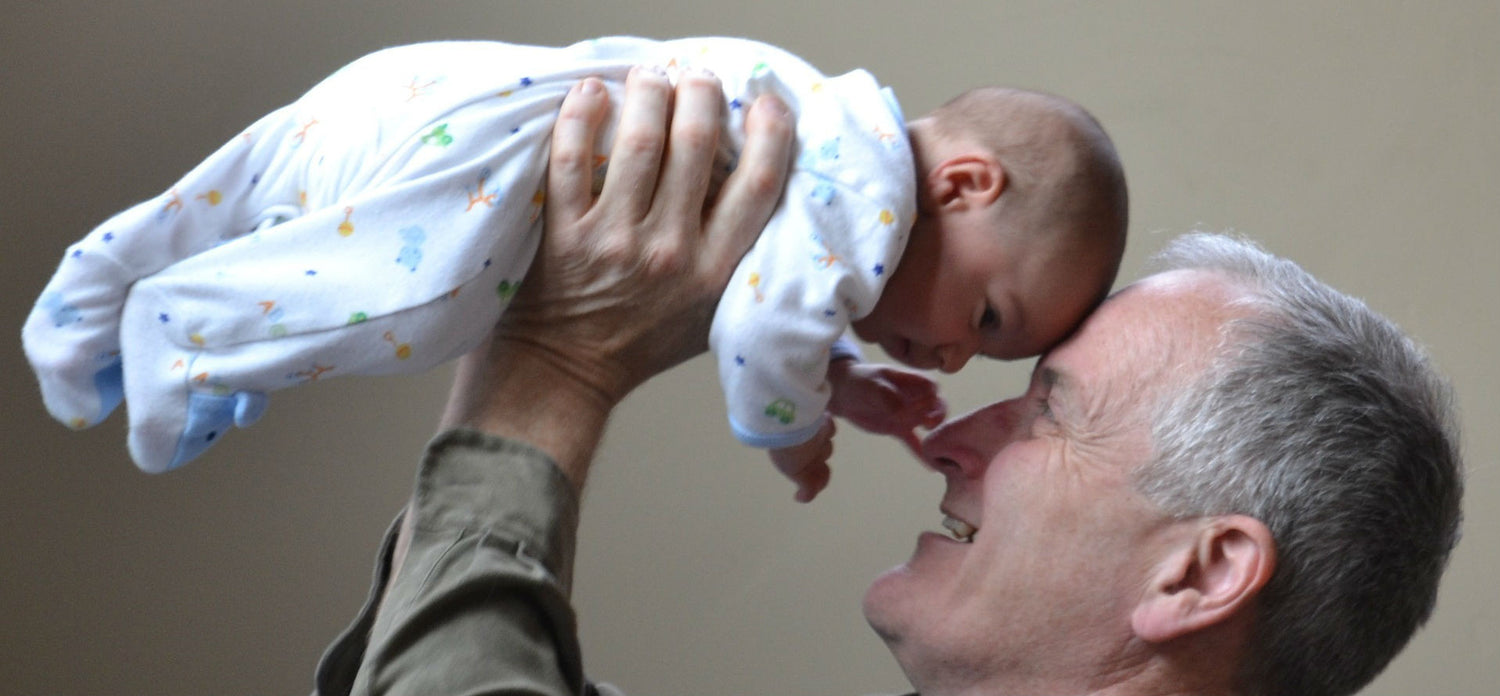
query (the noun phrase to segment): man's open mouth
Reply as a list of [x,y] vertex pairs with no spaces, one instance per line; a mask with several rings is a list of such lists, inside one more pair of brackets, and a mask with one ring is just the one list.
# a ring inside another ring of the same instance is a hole
[[978,529],[971,524],[945,514],[942,524],[945,529],[947,529],[952,537],[957,540],[966,543],[971,543],[974,535]]

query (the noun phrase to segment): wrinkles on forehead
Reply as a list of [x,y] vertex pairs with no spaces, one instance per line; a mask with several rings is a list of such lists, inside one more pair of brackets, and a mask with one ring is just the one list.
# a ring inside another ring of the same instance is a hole
[[1059,421],[1075,432],[1081,445],[1109,447],[1149,445],[1150,422],[1159,400],[1188,384],[1205,369],[1218,348],[1226,320],[1245,311],[1233,302],[1242,292],[1222,278],[1198,272],[1154,276],[1117,292],[1064,344],[1044,358],[1037,370],[1037,380],[1049,386]]

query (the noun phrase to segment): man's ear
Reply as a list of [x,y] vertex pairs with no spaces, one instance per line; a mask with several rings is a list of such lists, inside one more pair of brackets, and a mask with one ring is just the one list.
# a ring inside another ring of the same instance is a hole
[[1132,614],[1132,628],[1139,637],[1149,642],[1164,642],[1225,621],[1249,609],[1274,570],[1276,550],[1269,528],[1258,520],[1242,515],[1206,518],[1192,535],[1171,551],[1157,567],[1146,592]]
[[926,198],[934,209],[954,208],[961,209],[987,207],[1003,193],[1009,182],[1006,170],[997,159],[985,153],[968,153],[954,156],[941,162],[931,170],[926,179]]

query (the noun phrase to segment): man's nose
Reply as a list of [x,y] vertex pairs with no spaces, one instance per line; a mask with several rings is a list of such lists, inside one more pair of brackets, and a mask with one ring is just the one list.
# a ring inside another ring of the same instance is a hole
[[997,453],[1014,438],[1020,419],[1019,398],[994,403],[947,422],[932,431],[922,441],[921,452],[924,463],[941,473],[975,479],[982,474]]

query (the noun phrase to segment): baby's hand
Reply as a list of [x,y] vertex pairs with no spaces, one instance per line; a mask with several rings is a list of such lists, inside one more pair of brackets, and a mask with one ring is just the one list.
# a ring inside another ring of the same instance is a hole
[[776,468],[799,487],[794,498],[799,502],[808,503],[828,484],[831,474],[828,462],[833,450],[832,439],[836,430],[833,418],[827,418],[817,434],[807,442],[789,447],[769,451],[770,457]]
[[830,362],[828,377],[832,392],[828,408],[830,413],[846,419],[868,432],[895,436],[915,452],[919,452],[920,438],[915,432],[916,428],[930,429],[942,423],[946,415],[946,404],[938,394],[938,385],[922,374],[888,365],[868,364],[849,359],[840,359]]

